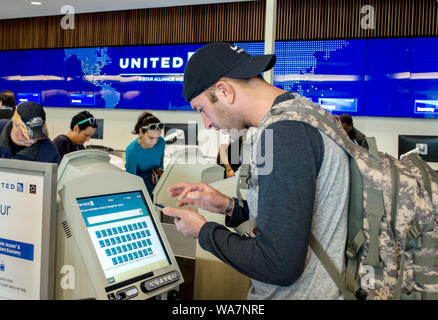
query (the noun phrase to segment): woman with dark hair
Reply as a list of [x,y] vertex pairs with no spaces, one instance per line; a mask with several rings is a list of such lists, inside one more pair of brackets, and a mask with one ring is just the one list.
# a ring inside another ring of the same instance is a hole
[[144,112],[139,117],[132,133],[140,136],[130,143],[126,150],[125,156],[126,158],[126,171],[132,174],[142,177],[152,200],[152,192],[159,177],[163,169],[165,142],[163,137],[161,137],[161,133],[165,125],[157,118],[150,113]]
[[97,127],[97,123],[95,118],[90,112],[86,111],[82,111],[73,117],[70,126],[70,130],[67,134],[63,134],[56,137],[53,142],[57,148],[61,158],[68,153],[85,149],[83,144],[89,140],[93,136],[95,132]]

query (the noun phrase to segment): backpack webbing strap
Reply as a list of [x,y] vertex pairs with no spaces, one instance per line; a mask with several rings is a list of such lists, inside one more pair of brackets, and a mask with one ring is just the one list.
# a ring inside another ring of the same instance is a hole
[[432,238],[421,236],[415,240],[415,247],[418,248],[419,248],[438,249],[438,239],[436,238]]
[[396,239],[396,235],[395,233],[397,217],[398,207],[399,194],[400,188],[400,173],[398,168],[395,164],[392,158],[391,157],[389,158],[391,169],[391,175],[392,193],[391,214],[391,227],[394,239],[395,240]]
[[[290,105],[286,107],[282,107],[271,109],[270,116],[273,116],[281,114],[285,112],[298,112],[312,115],[313,116],[328,126],[337,133],[339,137],[343,140],[344,145],[348,145],[352,141],[347,136],[340,133],[342,129],[338,128],[336,124],[328,118],[314,110],[298,105]],[[270,118],[268,116],[259,126],[259,127],[263,126],[265,122]],[[337,137],[332,137],[330,138],[334,139]],[[343,150],[348,153],[348,150]],[[301,120],[296,120],[299,121]],[[324,133],[327,134],[329,133]]]
[[236,195],[238,200],[239,206],[243,206],[242,196],[241,193],[241,189],[248,189],[249,186],[248,181],[250,177],[250,164],[249,166],[250,161],[253,141],[253,136],[250,136],[242,143],[241,150],[242,163],[240,167],[239,172],[237,179]]
[[414,264],[417,265],[427,267],[432,267],[437,268],[438,266],[438,260],[436,256],[434,255],[430,256],[418,255],[414,255]]
[[370,167],[376,170],[381,171],[382,166],[380,157],[379,157],[376,140],[375,137],[366,137],[366,140],[368,144],[369,148],[369,154],[368,163]]
[[358,272],[359,260],[358,258],[348,258],[347,256],[346,279],[346,284],[347,288],[353,292],[356,292],[361,288],[360,279],[356,276]]
[[419,157],[417,154],[411,154],[408,156],[411,160],[419,169],[421,173],[423,179],[424,185],[426,189],[431,200],[432,202],[432,191],[430,178],[427,172],[423,162]]
[[363,230],[363,206],[364,202],[363,183],[361,173],[356,161],[351,157],[349,157],[350,169],[350,190],[349,199],[348,222],[347,244],[346,251],[347,264],[346,275],[346,286],[355,293],[360,287],[360,283],[357,275],[360,259],[360,255],[358,255],[366,239]]
[[407,247],[408,241],[408,237],[406,237],[403,242],[403,247],[401,253],[400,253],[402,258],[400,262],[399,273],[397,281],[392,299],[395,300],[400,300],[401,298],[401,294],[404,277],[405,267],[405,251]]
[[241,193],[241,189],[248,189],[248,184],[247,180],[249,177],[249,164],[246,164],[242,163],[240,167],[239,172],[237,179],[236,195],[238,200],[239,206],[243,206],[243,202]]
[[[401,258],[398,277],[396,285],[394,291],[393,300],[400,300],[402,295],[402,290],[404,279],[405,267],[406,253],[405,255],[406,250],[410,248],[410,241],[414,241],[418,239],[422,231],[419,226],[416,220],[414,220],[411,225],[408,229],[404,240],[403,241],[403,246],[401,252],[400,251]],[[429,226],[426,227],[429,229]]]
[[414,276],[415,282],[419,283],[421,285],[425,285],[438,284],[438,275],[429,275],[422,273],[418,272],[414,272]]
[[366,208],[367,216],[369,227],[369,245],[368,252],[365,263],[374,267],[380,267],[381,265],[379,262],[379,235],[380,223],[385,211],[384,206],[383,192],[381,190],[371,189],[367,189],[366,202]]
[[357,273],[360,259],[357,255],[359,251],[366,239],[362,228],[356,235],[353,240],[348,244],[348,248],[346,252],[347,258],[346,280],[346,284],[348,288],[354,292],[360,289],[360,285],[359,278],[357,278]]
[[347,288],[343,279],[337,268],[320,243],[312,233],[310,233],[309,244],[312,250],[318,258],[336,285],[343,295],[344,299],[349,300],[357,300],[355,296],[352,291]]
[[[381,267],[381,263],[379,261],[379,233],[381,220],[385,213],[383,191],[375,189],[367,189],[366,210],[369,227],[369,248],[365,263],[374,267]],[[368,137],[366,138],[369,148],[369,152],[368,165],[375,170],[381,171],[382,165],[378,152],[376,140],[374,137]]]

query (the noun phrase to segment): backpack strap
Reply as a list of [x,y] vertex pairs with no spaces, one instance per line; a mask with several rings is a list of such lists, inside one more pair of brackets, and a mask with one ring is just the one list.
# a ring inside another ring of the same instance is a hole
[[432,202],[432,190],[430,177],[428,173],[427,172],[424,161],[420,157],[418,154],[411,154],[407,156],[411,159],[411,160],[419,169],[421,173],[423,181],[425,188],[426,189],[431,200]]
[[347,263],[346,274],[346,284],[349,289],[356,293],[360,288],[360,282],[357,276],[360,259],[359,253],[366,238],[363,229],[363,224],[364,220],[363,215],[363,205],[364,201],[363,196],[363,183],[360,171],[356,161],[351,157],[349,158],[350,166],[350,189],[348,217],[348,228],[346,252],[346,259]]
[[399,198],[400,186],[400,173],[398,168],[395,164],[393,158],[389,157],[390,164],[391,168],[391,174],[392,192],[391,223],[391,227],[394,238],[395,241],[396,237],[396,232],[395,234],[397,217],[398,207]]
[[369,148],[369,156],[368,163],[370,167],[376,170],[381,171],[382,167],[381,160],[378,153],[377,145],[375,137],[367,137],[366,140],[368,144]]
[[246,139],[242,144],[241,153],[242,160],[237,179],[236,195],[238,200],[239,206],[243,206],[242,196],[241,189],[248,189],[249,185],[248,181],[250,177],[250,166],[249,166],[253,141],[253,137],[252,135]]
[[[279,115],[285,112],[296,112],[301,113],[308,114],[313,116],[328,126],[335,132],[339,134],[337,135],[341,138],[344,145],[347,145],[351,143],[351,139],[350,141],[347,135],[340,134],[341,130],[336,124],[325,116],[317,112],[316,110],[305,107],[301,105],[292,105],[294,104],[283,107],[279,107],[271,109],[269,116],[265,118],[259,126],[259,128],[263,126],[266,121],[272,116]],[[350,153],[349,150],[345,150],[345,148],[341,146],[345,152]],[[333,139],[336,137],[330,137]],[[299,121],[301,120],[296,120]]]
[[366,190],[366,209],[369,226],[369,244],[368,253],[364,264],[373,266],[375,268],[381,268],[381,264],[379,258],[379,238],[380,222],[385,212],[384,204],[383,191],[382,190],[372,189],[371,188]]
[[245,189],[245,190],[249,188],[248,180],[250,176],[249,171],[250,171],[249,166],[249,164],[242,163],[240,167],[239,172],[237,179],[236,194],[238,200],[239,206],[243,206],[243,202],[242,198],[241,189]]
[[333,262],[326,252],[323,247],[313,234],[314,233],[310,233],[309,244],[312,250],[321,262],[328,273],[336,285],[343,295],[344,299],[349,300],[357,300],[353,292],[346,286],[343,278]]

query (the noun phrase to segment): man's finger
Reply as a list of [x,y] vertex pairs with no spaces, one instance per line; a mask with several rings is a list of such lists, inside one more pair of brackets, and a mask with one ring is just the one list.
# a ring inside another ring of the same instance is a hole
[[179,183],[169,186],[167,190],[170,192],[176,191],[180,189],[181,189],[181,190],[190,185],[191,184],[184,182],[180,182],[182,183]]
[[183,182],[184,183],[179,183],[168,187],[167,190],[172,198],[179,195],[186,187],[190,185],[190,184]]
[[199,184],[194,184],[185,188],[183,192],[180,194],[178,199],[181,200],[185,199],[189,193],[191,193],[199,190]]
[[184,199],[179,201],[175,204],[179,207],[185,206],[188,205],[194,205],[194,201],[188,199]]
[[192,200],[202,200],[207,198],[207,194],[204,192],[196,191],[192,191],[194,192],[189,192],[186,197],[187,199]]
[[166,207],[163,209],[163,213],[169,216],[180,218],[180,219],[186,217],[186,215],[192,212],[188,212],[194,210],[186,209],[179,209],[171,207]]

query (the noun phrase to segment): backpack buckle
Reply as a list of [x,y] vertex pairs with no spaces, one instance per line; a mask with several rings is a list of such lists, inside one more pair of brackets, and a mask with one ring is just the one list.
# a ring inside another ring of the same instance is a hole
[[407,232],[407,236],[409,239],[410,240],[414,240],[418,238],[420,236],[422,232],[421,228],[418,223],[417,221],[413,221],[415,222],[408,228]]
[[276,108],[271,109],[271,111],[270,112],[272,116],[280,115],[281,114],[285,112],[285,109],[281,107]]

